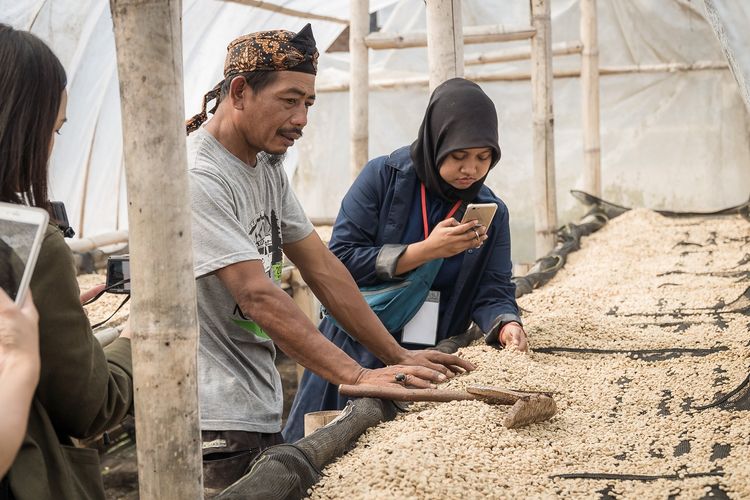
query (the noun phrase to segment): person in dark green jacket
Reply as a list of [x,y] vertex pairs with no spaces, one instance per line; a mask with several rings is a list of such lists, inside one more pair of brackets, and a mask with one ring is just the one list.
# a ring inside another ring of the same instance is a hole
[[[73,440],[94,437],[120,422],[133,407],[133,391],[130,341],[127,333],[104,350],[93,334],[80,300],[73,257],[59,228],[53,223],[47,228],[31,283],[31,288],[39,315],[40,380],[32,401],[27,431],[17,456],[0,484],[0,497],[18,500],[73,499],[104,499],[104,493],[97,450],[74,447]],[[50,209],[47,189],[48,161],[54,142],[54,135],[66,120],[66,75],[60,61],[44,43],[32,34],[0,24],[0,132],[0,201]]]

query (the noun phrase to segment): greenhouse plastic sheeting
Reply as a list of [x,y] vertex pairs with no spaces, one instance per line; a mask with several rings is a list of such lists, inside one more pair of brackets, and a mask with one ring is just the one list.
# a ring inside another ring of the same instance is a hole
[[[748,114],[729,68],[699,71],[614,75],[601,78],[601,128],[603,197],[624,205],[681,211],[706,211],[746,201],[750,190],[750,140]],[[107,0],[0,0],[0,20],[34,31],[53,46],[70,73],[69,119],[52,157],[52,198],[64,201],[78,235],[90,235],[127,227],[117,79],[111,21]],[[632,1],[599,0],[598,4],[601,67],[708,61],[726,65],[722,49],[706,19],[703,3],[696,0]],[[334,217],[349,183],[348,92],[319,92],[304,136],[288,155],[285,167],[309,216]],[[494,101],[500,116],[501,163],[488,176],[488,183],[510,208],[514,260],[533,261],[532,125],[529,81],[481,83]],[[185,0],[184,5],[185,113],[189,116],[199,111],[201,95],[220,79],[226,44],[234,37],[254,30],[276,28],[299,29],[308,21],[220,0]],[[580,209],[564,192],[581,186],[582,165],[581,94],[579,78],[556,79],[554,97],[558,206],[561,224],[581,217]],[[370,96],[370,157],[385,154],[414,140],[429,95],[426,86],[373,92]],[[529,25],[529,1],[463,0],[464,26],[495,24],[510,26]],[[396,79],[427,75],[426,48],[370,51],[371,80]],[[425,29],[425,3],[418,0],[370,1],[371,11],[378,11],[378,25],[386,32],[411,32]],[[580,39],[578,0],[552,1],[553,43]],[[348,82],[348,53],[322,53],[317,86]],[[347,18],[349,1],[311,1],[274,1],[290,8]],[[741,37],[750,23],[750,2],[722,2],[730,14],[723,17]],[[311,21],[322,51],[344,30],[343,24]],[[528,60],[509,63],[466,67],[470,72],[528,71]],[[501,44],[466,45],[465,55],[528,45],[528,40]],[[554,58],[554,69],[579,69],[579,54]]]
[[[81,237],[127,228],[127,208],[123,165],[120,103],[112,20],[108,0],[0,0],[0,21],[21,29],[28,29],[48,43],[61,60],[68,74],[68,121],[57,139],[51,162],[51,183],[52,199],[64,202],[72,225]],[[185,115],[190,116],[200,111],[201,97],[221,79],[227,44],[233,39],[245,33],[267,29],[287,29],[296,31],[302,28],[308,20],[223,0],[183,0],[183,49],[185,84]],[[349,10],[349,0],[287,0],[274,2],[287,8],[347,19]],[[319,48],[326,48],[337,38],[345,26],[339,23],[311,20]],[[393,4],[396,0],[370,0],[372,10]],[[288,168],[296,165],[295,154],[293,150],[288,156]]]

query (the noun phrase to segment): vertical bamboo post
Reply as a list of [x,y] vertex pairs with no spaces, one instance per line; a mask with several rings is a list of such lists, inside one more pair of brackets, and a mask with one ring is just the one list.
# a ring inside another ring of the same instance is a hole
[[[292,297],[297,306],[302,310],[311,322],[316,325],[320,322],[320,305],[317,299],[309,287],[304,281],[299,270],[295,268],[292,272],[290,280],[290,284],[292,289]],[[302,376],[304,369],[303,365],[297,364],[297,381],[299,382]]]
[[427,40],[429,71],[429,87],[431,92],[442,82],[455,77],[462,77],[464,73],[463,38],[463,31],[461,7],[461,0],[426,0],[427,32]]
[[532,97],[533,131],[534,195],[535,212],[536,256],[541,257],[554,248],[557,219],[554,149],[553,82],[551,40],[551,21],[550,0],[530,0],[532,25],[537,31],[531,42],[531,75]]
[[368,148],[369,92],[369,67],[368,48],[365,42],[365,38],[369,33],[369,0],[350,0],[350,10],[349,41],[351,79],[349,97],[350,119],[350,169],[352,181],[355,179],[368,160],[369,153]]
[[132,294],[130,321],[133,337],[133,353],[136,425],[138,430],[137,452],[141,500],[180,499],[199,499],[203,496],[197,385],[197,351],[198,331],[192,246],[184,120],[181,30],[181,2],[172,0],[111,0],[120,87],[129,217]]
[[584,161],[583,190],[600,198],[601,195],[600,123],[599,80],[599,55],[597,29],[598,29],[596,0],[580,0],[580,35],[583,46],[581,71],[582,109],[582,119],[584,150]]

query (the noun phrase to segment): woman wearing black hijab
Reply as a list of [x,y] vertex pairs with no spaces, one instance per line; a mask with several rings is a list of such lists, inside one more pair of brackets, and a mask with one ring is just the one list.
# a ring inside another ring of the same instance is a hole
[[[493,102],[475,83],[457,77],[441,84],[433,92],[415,143],[368,163],[345,196],[332,233],[329,247],[346,266],[360,287],[401,282],[405,274],[435,259],[444,259],[430,289],[440,294],[432,310],[437,312],[437,328],[424,344],[411,344],[404,341],[415,337],[402,331],[391,332],[404,347],[420,349],[465,331],[473,321],[485,334],[486,342],[510,346],[523,351],[528,349],[515,298],[515,285],[511,282],[510,237],[508,211],[505,205],[484,183],[487,175],[500,159],[497,116]],[[292,442],[303,436],[303,415],[313,411],[341,409],[348,399],[339,395],[337,388],[307,370],[303,376],[284,433],[285,441]],[[382,367],[383,363],[326,317],[319,326],[323,334],[365,367]],[[459,223],[468,203],[495,203],[498,209],[489,228],[475,227],[474,221]]]

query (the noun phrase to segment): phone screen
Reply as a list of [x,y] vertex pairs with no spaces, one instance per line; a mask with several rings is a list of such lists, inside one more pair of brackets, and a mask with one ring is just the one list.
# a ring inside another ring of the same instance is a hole
[[0,285],[13,301],[17,300],[25,269],[29,261],[39,227],[39,223],[28,223],[4,219],[0,219]]

